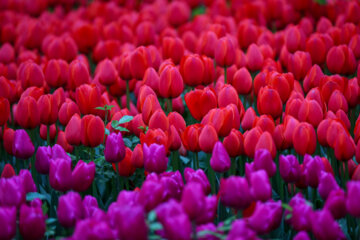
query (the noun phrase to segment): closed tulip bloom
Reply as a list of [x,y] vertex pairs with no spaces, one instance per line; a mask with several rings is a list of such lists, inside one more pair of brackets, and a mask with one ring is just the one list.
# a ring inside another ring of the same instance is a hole
[[33,239],[42,239],[45,233],[46,229],[46,222],[45,224],[46,217],[43,213],[42,209],[41,207],[33,206],[28,206],[25,204],[23,204],[20,209],[20,213],[19,224],[20,232],[23,238],[26,239],[32,240]]
[[117,81],[118,75],[116,68],[112,61],[108,59],[104,59],[104,60],[100,62],[97,66],[95,71],[96,73],[95,77],[98,78],[99,81],[102,85],[109,86],[113,84]]
[[72,61],[69,66],[69,77],[68,86],[71,90],[75,91],[74,90],[83,84],[89,84],[90,82],[89,70],[88,69],[86,65],[81,61],[77,59],[76,59]]
[[256,144],[262,133],[262,131],[260,127],[255,127],[253,128],[244,134],[244,148],[246,155],[252,158],[254,157]]
[[190,18],[191,14],[191,10],[189,6],[184,2],[172,2],[169,6],[167,10],[167,19],[170,24],[175,27],[177,27],[187,22]]
[[168,132],[169,132],[169,144],[170,142],[169,149],[172,150],[179,150],[182,145],[182,143],[179,131],[177,130],[176,129],[174,125],[171,125]]
[[248,220],[249,226],[259,234],[265,234],[277,228],[280,224],[282,216],[282,212],[281,201],[274,202],[270,201],[264,203],[258,202],[257,202],[254,213],[253,214]]
[[185,48],[183,42],[180,38],[174,37],[165,37],[162,41],[162,51],[163,59],[168,59],[170,58],[174,63],[175,64],[179,64],[184,54]]
[[40,119],[38,107],[36,101],[33,97],[29,96],[20,99],[17,106],[15,113],[15,118],[18,124],[23,128],[34,128],[40,124]]
[[65,129],[65,136],[68,143],[72,145],[80,145],[81,141],[81,131],[78,130],[81,129],[81,119],[79,115],[80,114],[74,114],[70,119]]
[[42,70],[39,65],[31,61],[29,61],[19,66],[18,71],[18,78],[20,79],[22,88],[25,89],[32,86],[41,87],[42,87],[45,81],[44,75]]
[[231,103],[237,106],[238,106],[239,102],[240,101],[237,93],[235,88],[231,85],[227,84],[225,84],[218,93],[218,104],[220,108],[225,107]]
[[276,171],[276,165],[274,162],[270,152],[266,149],[260,149],[255,152],[255,154],[253,163],[253,167],[256,172],[256,170],[260,170],[262,169],[266,171],[269,177],[271,177],[275,175]]
[[195,119],[199,121],[212,109],[217,107],[217,102],[216,93],[210,88],[206,87],[204,90],[196,89],[185,94],[185,100],[186,104],[188,107],[191,114]]
[[331,191],[325,203],[324,208],[329,210],[335,219],[339,219],[345,217],[347,213],[346,208],[346,199],[344,190],[340,189],[336,190]]
[[72,189],[78,192],[83,192],[87,190],[91,185],[94,179],[95,175],[95,166],[94,162],[86,163],[81,160],[79,161],[78,161],[75,167],[72,172]]
[[331,95],[328,102],[328,109],[331,111],[335,113],[340,109],[347,113],[348,111],[348,103],[344,95],[340,91],[336,89]]
[[205,195],[202,188],[201,184],[193,182],[189,182],[185,187],[182,193],[181,203],[184,210],[187,214],[191,220],[193,220],[197,218],[205,209],[204,210],[205,199]]
[[165,98],[175,98],[179,96],[182,93],[183,89],[183,80],[178,70],[174,67],[169,66],[164,69],[161,73],[160,77],[159,90],[160,95]]
[[80,115],[80,111],[79,108],[76,103],[70,100],[66,100],[61,106],[58,113],[58,118],[60,123],[64,126],[66,126],[74,114],[76,114]]
[[162,200],[163,199],[164,187],[158,180],[145,180],[140,190],[138,201],[145,209],[148,212],[155,208]]
[[137,144],[133,151],[132,155],[131,156],[131,164],[136,168],[142,168],[144,167],[144,163],[143,154],[142,146],[141,144]]
[[216,213],[218,204],[217,197],[213,195],[214,196],[209,196],[205,198],[204,210],[202,212],[196,219],[196,223],[199,224],[209,223],[213,221],[216,216]]
[[0,179],[1,178],[11,178],[16,175],[15,172],[15,171],[11,164],[8,163],[6,164],[5,165],[1,173]]
[[142,107],[142,117],[145,124],[148,124],[151,117],[154,112],[160,109],[161,109],[159,102],[156,96],[152,94],[151,94],[147,96]]
[[213,150],[215,144],[218,140],[218,136],[216,131],[214,127],[211,125],[205,125],[202,129],[199,136],[199,145],[201,150],[207,153],[211,153]]
[[223,143],[224,146],[228,153],[230,157],[234,157],[239,156],[244,152],[244,138],[241,132],[235,129],[232,129],[229,135],[224,138]]
[[3,146],[5,150],[8,154],[13,155],[13,149],[14,135],[15,131],[13,129],[9,128],[8,128],[4,130],[3,137]]
[[248,69],[253,72],[261,69],[263,65],[264,61],[264,57],[260,49],[255,43],[251,44],[247,50],[246,57],[246,64]]
[[[311,226],[309,217],[312,212],[312,208],[306,201],[303,197],[301,193],[297,193],[290,201],[289,204],[293,209],[292,214],[291,212],[292,216],[289,220],[289,224],[296,230],[299,231],[306,230],[310,230]],[[285,212],[285,217],[287,214],[285,210]]]
[[282,102],[279,94],[276,90],[266,87],[260,89],[258,96],[257,104],[258,110],[260,114],[267,114],[271,115],[274,119],[278,118],[282,113]]
[[308,100],[306,99],[303,101],[298,113],[298,119],[303,122],[305,121],[309,123],[315,127],[316,128],[322,120],[323,118],[323,112],[321,107],[316,100]]
[[166,151],[164,145],[161,145],[154,143],[149,146],[146,144],[143,145],[144,166],[144,167],[147,172],[152,172],[161,173],[165,171],[166,171],[167,167],[168,159],[166,156]]
[[311,239],[307,233],[306,231],[300,231],[298,234],[297,233],[293,239],[296,240],[309,240]]
[[194,86],[194,87],[201,84],[206,74],[206,70],[202,59],[199,55],[195,54],[191,55],[187,55],[182,58],[180,64],[180,72],[183,78],[185,84],[189,86]]
[[26,194],[30,192],[36,192],[37,190],[37,189],[31,174],[29,170],[25,169],[21,169],[18,176],[22,179],[22,183]]
[[231,162],[230,158],[223,145],[220,141],[219,141],[215,143],[212,153],[212,156],[210,160],[210,166],[217,172],[224,172],[230,169]]
[[107,138],[104,152],[105,160],[111,163],[113,163],[120,162],[125,156],[125,146],[121,133],[111,133]]
[[346,208],[349,214],[350,214],[355,217],[360,217],[360,207],[358,203],[358,201],[360,194],[360,182],[358,181],[349,181],[346,186],[347,191],[346,204]]
[[299,180],[300,178],[301,170],[300,165],[297,159],[294,155],[290,155],[284,156],[285,155],[280,155],[279,160],[279,169],[280,175],[286,183],[287,182],[295,182]]
[[125,152],[125,158],[121,161],[117,163],[113,164],[113,167],[116,171],[116,167],[115,164],[119,165],[118,166],[118,174],[121,176],[125,177],[129,177],[134,173],[136,169],[132,164],[131,159],[132,153],[131,149],[126,147]]
[[67,194],[63,195],[59,198],[59,201],[57,210],[57,214],[59,222],[63,227],[74,227],[77,221],[83,218],[85,213],[85,210],[82,201],[81,197],[78,193],[74,192],[68,192]]
[[250,174],[250,186],[251,184],[250,192],[252,196],[253,199],[258,201],[262,201],[264,202],[270,199],[272,194],[272,189],[270,183],[269,178],[265,170],[259,170]]
[[46,65],[44,69],[45,80],[48,85],[52,88],[57,88],[65,85],[69,80],[69,66],[67,62],[61,59],[51,59]]
[[2,231],[0,233],[0,239],[9,240],[14,238],[16,233],[16,212],[17,212],[15,207],[7,207],[4,206],[0,207],[0,223],[2,227]]
[[309,154],[313,154],[315,152],[316,146],[316,134],[314,129],[313,126],[306,122],[303,122],[298,124],[294,130],[292,140],[293,140],[293,144],[296,152],[301,155]]
[[[85,115],[86,114],[97,114],[98,116],[99,112],[100,111],[94,108],[102,106],[100,89],[96,86],[94,85],[84,84],[82,85],[76,89],[76,102],[78,106],[81,113]],[[104,114],[103,111],[100,114]]]
[[111,228],[107,222],[91,218],[86,219],[77,221],[77,222],[73,235],[70,237],[75,240],[85,239],[102,240],[114,240],[115,238],[114,234]]
[[67,155],[65,151],[60,145],[56,144],[52,147],[48,146],[40,146],[37,150],[36,154],[35,167],[39,173],[44,174],[48,174],[49,172],[50,163],[51,159],[62,158],[68,159],[71,160],[69,156]]
[[237,219],[232,223],[231,228],[226,239],[229,240],[234,240],[240,238],[249,239],[257,239],[257,236],[255,232],[250,228],[245,220],[241,219]]
[[310,89],[318,87],[320,85],[320,81],[321,79],[324,75],[319,65],[315,64],[310,68],[310,69],[304,79],[303,83],[304,91],[309,93]]
[[34,154],[35,150],[35,148],[29,136],[25,130],[23,129],[19,129],[15,131],[14,136],[13,144],[12,149],[13,154],[18,158],[24,159],[28,159],[29,158]]
[[306,75],[312,66],[311,57],[309,53],[301,51],[296,51],[293,55],[289,55],[287,67],[288,67],[289,72],[293,72],[295,79],[301,81]]
[[50,161],[49,177],[49,181],[52,188],[56,190],[64,192],[71,189],[72,185],[72,176],[71,163],[72,162],[67,159],[61,158],[57,158]]
[[319,184],[320,179],[321,171],[324,170],[324,166],[320,157],[319,156],[315,156],[314,158],[307,154],[306,154],[304,158],[304,164],[303,162],[304,169],[304,173],[307,186],[308,185],[314,188],[317,188]]
[[81,120],[81,143],[86,146],[95,147],[99,145],[103,142],[105,130],[104,122],[102,121],[100,117],[92,115],[85,115]]
[[0,112],[2,113],[0,117],[0,126],[2,126],[6,124],[10,116],[10,105],[8,99],[3,97],[0,97]]
[[346,239],[346,238],[339,225],[335,220],[328,209],[323,209],[312,213],[310,217],[312,231],[316,239],[322,240],[331,239]]
[[40,123],[42,124],[49,125],[53,124],[57,121],[58,117],[58,105],[57,105],[55,97],[53,95],[47,94],[48,95],[43,95],[39,98],[37,102],[39,114],[40,114]]
[[276,148],[275,143],[271,134],[267,131],[266,131],[262,133],[256,144],[255,148],[255,152],[260,149],[267,149],[271,154],[273,159],[274,158],[276,157]]
[[0,178],[0,204],[1,206],[5,206],[12,207],[12,206],[21,207],[19,206],[26,201],[25,197],[26,193],[23,185],[23,181],[20,176],[15,176],[13,177],[8,179],[4,178]]
[[344,45],[340,45],[338,46],[334,46],[328,51],[326,59],[326,64],[330,72],[334,74],[351,74],[355,72],[356,70],[356,60],[354,55],[352,51],[348,46]]
[[342,161],[346,161],[350,159],[354,156],[356,146],[351,136],[351,135],[344,131],[341,131],[337,136],[337,137],[334,148],[335,155],[336,159]]
[[184,171],[184,176],[186,183],[194,182],[199,183],[201,184],[203,191],[206,195],[210,193],[211,189],[209,181],[203,170],[201,169],[194,170],[194,169],[186,167]]
[[185,148],[190,151],[194,152],[198,152],[201,150],[199,144],[199,136],[202,128],[202,124],[194,124],[187,127],[186,128],[183,132],[181,138],[182,138],[182,142]]
[[232,176],[226,179],[224,178],[223,177],[220,181],[220,187],[219,192],[220,196],[220,200],[223,205],[237,209],[245,209],[251,205],[252,199],[250,192],[250,188],[246,179],[242,177],[236,176]]
[[235,72],[234,76],[230,82],[230,78],[229,81],[229,83],[234,86],[234,87],[237,91],[237,93],[242,95],[246,95],[250,93],[252,89],[252,78],[248,70],[244,67],[241,68]]
[[233,40],[228,36],[224,37],[223,37],[218,40],[215,46],[215,60],[218,65],[222,67],[226,67],[230,66],[235,63],[236,58],[235,47]]

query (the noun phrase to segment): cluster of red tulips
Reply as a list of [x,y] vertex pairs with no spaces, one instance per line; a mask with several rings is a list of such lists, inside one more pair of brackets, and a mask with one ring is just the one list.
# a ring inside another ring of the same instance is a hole
[[288,239],[305,240],[360,239],[360,2],[343,0],[175,0],[113,1],[59,0],[0,0],[0,239],[42,239],[46,238],[128,240],[157,239],[183,240]]

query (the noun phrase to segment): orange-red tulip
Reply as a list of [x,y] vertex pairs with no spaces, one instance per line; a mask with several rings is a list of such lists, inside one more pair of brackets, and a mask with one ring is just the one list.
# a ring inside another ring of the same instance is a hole
[[[121,176],[126,177],[130,177],[136,170],[136,169],[132,164],[131,159],[133,154],[131,150],[132,149],[126,148],[126,152],[125,157],[123,160],[118,163],[113,164],[113,167],[116,172],[118,168],[118,174]],[[116,168],[115,164],[118,164],[118,167]]]
[[211,88],[207,87],[201,90],[199,89],[196,89],[185,94],[185,101],[188,108],[191,114],[195,119],[199,121],[212,109],[217,107],[217,102],[216,93]]
[[195,152],[199,152],[201,150],[199,144],[199,137],[201,130],[203,126],[202,124],[194,124],[187,127],[182,134],[181,139],[182,137],[182,142],[185,148],[189,151]]
[[80,111],[79,108],[76,103],[69,99],[67,99],[61,106],[58,113],[58,118],[60,123],[65,127],[73,115],[77,113],[79,115],[80,115]]
[[92,115],[85,115],[81,120],[81,142],[84,146],[95,147],[99,145],[103,142],[104,137],[105,129],[104,123],[100,117]]
[[257,142],[255,148],[255,152],[260,149],[265,149],[269,151],[270,152],[273,159],[276,157],[276,152],[277,154],[275,143],[271,134],[267,131],[266,131],[262,133]]
[[300,122],[293,131],[293,135],[292,140],[294,148],[297,153],[301,155],[310,154],[310,155],[314,153],[316,148],[316,134],[314,129],[312,125],[306,122]]

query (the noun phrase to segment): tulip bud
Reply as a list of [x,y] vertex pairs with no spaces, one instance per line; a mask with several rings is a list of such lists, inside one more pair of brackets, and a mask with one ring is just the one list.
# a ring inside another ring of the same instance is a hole
[[10,114],[10,106],[9,102],[7,98],[0,97],[0,112],[2,113],[0,117],[0,126],[2,126],[6,124],[9,118]]
[[29,158],[34,154],[35,150],[34,146],[29,136],[25,130],[23,129],[19,129],[15,131],[14,136],[13,144],[12,149],[13,154],[18,158],[24,159],[28,159]]
[[207,153],[211,153],[213,150],[215,144],[218,140],[218,136],[216,131],[214,127],[211,125],[205,125],[204,129],[203,127],[202,129],[199,136],[199,145],[201,150]]
[[188,107],[191,114],[195,119],[199,121],[212,109],[217,107],[217,100],[215,92],[211,89],[207,87],[208,88],[202,89],[204,90],[196,89],[185,94],[185,100],[186,104]]
[[82,202],[81,197],[78,193],[74,192],[68,192],[67,194],[63,195],[59,198],[59,202],[57,210],[57,214],[59,222],[62,226],[67,227],[71,227],[75,226],[77,220],[79,220],[83,218],[85,213],[85,209]]
[[11,164],[7,163],[7,165],[6,163],[1,174],[0,178],[11,178],[16,175],[15,172],[15,171]]
[[195,54],[193,55],[187,55],[182,58],[180,64],[180,72],[182,76],[185,83],[186,84],[190,86],[196,86],[201,84],[205,76],[205,68],[204,63],[200,57],[199,55]]
[[313,126],[308,123],[304,122],[302,122],[298,124],[294,130],[292,138],[292,141],[296,152],[301,155],[309,154],[313,154],[315,152],[316,146],[316,134],[314,129]]
[[14,206],[19,207],[24,201],[25,203],[25,196],[26,194],[22,178],[18,176],[14,176],[14,177],[8,179],[4,178],[0,178],[0,206]]
[[118,74],[116,69],[112,61],[108,59],[105,59],[98,64],[95,71],[96,73],[96,77],[102,85],[109,86],[115,83],[118,77]]
[[179,71],[174,67],[168,66],[162,71],[160,75],[159,86],[159,90],[160,96],[164,97],[165,98],[175,98],[179,96],[182,92],[184,87],[183,86],[183,81],[182,76],[181,76]]
[[219,188],[220,200],[223,205],[230,207],[237,209],[244,209],[251,205],[252,198],[250,192],[249,186],[247,180],[244,178],[236,176],[232,176],[226,179],[224,178],[223,177],[220,181],[220,190]]
[[21,82],[21,86],[24,90],[25,89],[32,86],[41,87],[42,87],[45,81],[44,75],[42,70],[39,65],[31,61],[28,61],[19,66],[18,71],[18,77]]
[[269,178],[265,170],[259,170],[250,174],[250,183],[251,187],[250,192],[254,200],[262,201],[264,202],[270,199],[272,194],[272,189],[270,183]]
[[247,68],[251,71],[253,72],[261,69],[263,65],[264,61],[264,57],[259,48],[255,43],[251,44],[247,50],[246,56],[247,64]]
[[[101,119],[100,117],[92,115],[85,115],[81,120],[81,143],[86,146],[95,147],[99,145],[103,142],[105,132],[105,128],[104,123]],[[79,129],[76,130],[79,131]]]
[[166,156],[166,151],[164,145],[161,145],[154,143],[149,146],[146,144],[143,145],[144,166],[144,167],[147,172],[152,172],[161,173],[165,171],[166,171],[167,167],[168,159]]
[[313,159],[310,155],[306,154],[304,158],[304,164],[303,162],[304,167],[304,171],[306,182],[306,184],[314,188],[317,188],[319,184],[320,176],[322,170],[324,170],[324,166],[320,157],[319,156],[315,156]]
[[72,90],[74,91],[75,90],[83,84],[87,84],[90,82],[90,78],[88,69],[86,65],[81,61],[77,59],[76,59],[72,61],[69,66],[69,76],[68,87]]
[[20,209],[20,215],[19,224],[20,232],[23,238],[31,240],[32,239],[42,239],[45,233],[46,229],[46,222],[45,224],[46,216],[44,216],[44,215],[41,207],[32,206],[28,206],[25,204],[23,204]]
[[226,36],[227,37],[223,37],[218,40],[215,46],[215,60],[218,65],[222,67],[225,67],[233,65],[235,63],[236,57],[235,47],[233,41],[230,37]]
[[[312,208],[306,201],[303,197],[301,193],[297,193],[290,201],[289,204],[293,209],[292,213],[292,217],[289,220],[290,225],[295,229],[298,231],[306,230],[310,230],[311,226],[309,217],[312,212]],[[287,215],[286,211],[284,215]]]
[[312,231],[316,239],[322,240],[331,239],[346,239],[346,238],[339,225],[334,219],[331,214],[329,210],[325,208],[325,209],[314,212],[310,215],[311,227]]
[[274,119],[278,118],[282,113],[282,102],[279,94],[276,90],[266,87],[262,88],[261,88],[258,94],[257,106],[260,114],[267,114],[271,115]]
[[145,180],[140,190],[140,191],[138,199],[139,203],[144,206],[145,210],[148,212],[155,208],[162,200],[164,191],[164,187],[163,186],[160,182],[159,180]]
[[16,108],[15,114],[15,118],[18,124],[23,128],[34,128],[40,124],[40,119],[38,107],[35,99],[34,98],[30,96],[26,96],[26,97],[21,98]]
[[256,239],[257,237],[255,232],[251,229],[249,227],[246,221],[242,219],[237,219],[239,220],[236,220],[232,223],[231,228],[227,237],[228,240],[234,240],[239,238],[250,239]]
[[120,162],[125,156],[125,147],[123,139],[121,133],[115,134],[117,133],[111,133],[107,138],[104,152],[105,158],[105,160],[111,163],[113,163]]
[[321,171],[321,172],[318,189],[319,194],[323,200],[326,200],[331,192],[334,190],[338,190],[339,188],[339,187],[333,175],[324,171]]
[[183,191],[182,196],[181,203],[184,210],[188,215],[191,220],[195,219],[196,218],[201,214],[204,209],[205,197],[201,184],[193,182],[190,182],[190,183],[186,185]]
[[220,141],[219,141],[215,143],[212,153],[212,156],[210,160],[210,166],[217,172],[225,172],[230,169],[231,162],[230,158],[223,145]]
[[185,167],[184,173],[185,181],[188,183],[193,182],[200,183],[202,186],[203,191],[206,195],[210,193],[211,189],[209,181],[207,177],[202,169],[195,170],[187,167],[186,169]]
[[348,213],[355,217],[360,217],[360,207],[358,203],[358,201],[360,194],[360,182],[358,181],[349,181],[346,186],[347,192],[346,202],[346,206]]
[[346,209],[346,205],[345,203],[346,199],[345,196],[345,192],[341,189],[337,189],[339,190],[335,190],[331,191],[327,198],[325,203],[324,208],[329,210],[335,219],[339,219],[345,217],[347,213]]
[[72,176],[71,163],[72,162],[67,159],[61,158],[57,158],[50,161],[49,176],[49,180],[51,187],[55,189],[56,190],[64,192],[71,189],[72,185]]
[[91,185],[94,179],[95,175],[95,166],[94,162],[86,163],[81,160],[79,161],[78,161],[72,173],[72,189],[78,192],[83,192],[87,190]]
[[265,234],[277,228],[280,224],[282,216],[282,212],[281,201],[279,201],[275,202],[269,201],[264,203],[258,202],[257,202],[254,213],[252,215],[248,220],[249,226],[259,234]]
[[75,240],[85,239],[89,239],[90,238],[94,240],[108,239],[110,240],[115,239],[114,233],[109,225],[106,221],[103,221],[91,218],[86,219],[77,221],[75,229],[73,235],[70,237]]
[[255,171],[260,170],[262,169],[266,171],[269,177],[271,177],[275,175],[276,171],[276,164],[275,164],[271,155],[269,151],[265,149],[260,149],[255,152],[255,154],[253,163],[253,167]]
[[5,239],[5,240],[14,238],[16,233],[16,208],[14,207],[7,207],[4,206],[0,207],[0,223],[2,227],[2,231],[0,233],[0,239]]
[[290,155],[284,156],[285,155],[280,155],[279,160],[279,171],[281,176],[284,180],[286,182],[295,182],[299,180],[300,178],[301,171],[299,162],[298,161],[294,155]]
[[48,85],[52,88],[57,88],[62,86],[66,84],[69,80],[69,66],[67,62],[61,59],[50,59],[52,60],[48,61],[44,69],[45,80]]

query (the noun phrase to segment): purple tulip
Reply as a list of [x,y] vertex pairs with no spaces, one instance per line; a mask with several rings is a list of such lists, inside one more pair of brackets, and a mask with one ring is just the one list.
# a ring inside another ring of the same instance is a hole
[[19,177],[23,180],[23,184],[24,188],[26,194],[30,192],[36,192],[37,190],[37,189],[31,174],[29,170],[22,169],[21,171],[20,169]]
[[271,177],[275,175],[276,171],[276,165],[273,160],[270,152],[266,149],[258,149],[255,153],[254,157],[253,166],[253,170],[258,170],[262,169],[266,171],[269,177]]
[[25,190],[23,184],[23,180],[20,176],[15,176],[11,178],[0,178],[0,206],[6,206],[10,207],[13,206],[20,207],[21,204],[25,202],[25,194],[26,196]]
[[219,141],[215,143],[212,153],[212,156],[210,160],[210,165],[213,170],[220,173],[225,172],[229,170],[231,165],[231,160],[225,148],[221,142]]
[[116,203],[112,204],[108,211],[108,215],[110,219],[110,225],[115,229],[117,233],[117,238],[125,240],[138,240],[147,239],[147,231],[148,233],[147,226],[145,220],[145,214],[144,210],[142,206],[138,205],[131,206],[127,205],[120,206],[120,205]]
[[324,207],[325,208],[329,210],[335,219],[339,219],[345,217],[345,216],[347,213],[346,209],[346,205],[345,192],[341,189],[337,189],[339,190],[335,190],[331,191],[327,199],[326,200]]
[[[199,234],[199,232],[206,231],[217,232],[217,230],[216,226],[212,223],[208,223],[208,224],[201,225],[196,227],[196,230]],[[202,237],[198,237],[199,240],[218,240],[218,238],[210,234],[206,234]]]
[[116,202],[120,205],[130,205],[130,206],[134,205],[138,203],[139,193],[138,191],[130,191],[122,190],[118,195],[117,200]]
[[348,212],[352,215],[356,217],[360,217],[360,206],[359,202],[360,196],[360,182],[358,181],[349,181],[347,184],[347,190],[346,207]]
[[248,182],[250,182],[251,178],[251,174],[255,171],[253,165],[254,167],[254,162],[248,163],[246,161],[245,166],[245,176]]
[[57,144],[56,143],[53,147],[47,146],[42,146],[37,149],[36,156],[35,167],[38,172],[42,174],[49,174],[50,163],[51,159],[62,158],[64,158],[70,160],[72,159],[70,157],[61,146]]
[[293,239],[294,240],[310,240],[311,238],[309,236],[306,231],[302,231],[298,233]]
[[93,213],[98,209],[98,203],[96,198],[90,195],[86,195],[83,200],[82,203],[83,201],[84,211],[85,209],[84,214],[85,218],[89,218],[92,217]]
[[230,176],[228,179],[222,178],[220,182],[220,189],[219,191],[221,203],[225,205],[226,206],[231,207],[237,209],[244,209],[251,205],[252,199],[248,183],[246,179],[242,177],[236,176]]
[[[289,204],[292,208],[293,209],[291,218],[289,220],[290,225],[296,230],[299,231],[306,230],[310,230],[310,223],[309,218],[312,212],[312,208],[306,201],[303,197],[301,193],[297,193],[290,201]],[[285,211],[285,216],[287,216],[287,214]]]
[[239,220],[235,220],[232,224],[231,229],[226,239],[227,240],[234,240],[241,239],[254,240],[258,239],[255,232],[251,229],[248,226],[245,220],[241,219],[237,219]]
[[143,147],[144,169],[149,172],[161,173],[166,171],[168,162],[168,159],[166,155],[166,151],[164,145],[161,145],[154,143],[149,146],[148,148],[147,144],[142,145],[144,146]]
[[90,219],[81,220],[77,221],[73,236],[72,237],[73,240],[91,239],[94,240],[112,240],[116,239],[112,230],[109,225],[106,221],[101,221],[94,219],[90,218]]
[[72,185],[72,176],[71,163],[72,162],[67,159],[62,158],[58,158],[51,161],[50,163],[49,178],[50,186],[56,190],[64,192],[71,189]]
[[1,228],[0,235],[0,239],[9,240],[14,238],[16,233],[16,216],[17,210],[16,212],[16,207],[0,207],[0,224]]
[[187,167],[184,171],[184,176],[186,183],[192,182],[196,182],[201,184],[203,188],[203,190],[206,195],[210,193],[211,191],[211,187],[208,179],[206,175],[202,169],[199,169],[195,170]]
[[249,226],[259,234],[265,234],[277,228],[280,224],[282,216],[282,210],[281,201],[273,202],[274,201],[269,201],[264,203],[258,202],[257,203],[254,212],[251,217],[248,218],[248,220]]
[[299,180],[301,171],[300,165],[297,159],[294,155],[290,155],[284,156],[285,155],[280,155],[279,160],[279,171],[281,176],[284,180],[286,182],[295,182]]
[[160,181],[146,180],[143,184],[140,190],[139,197],[139,202],[145,209],[148,212],[155,208],[162,200],[163,198],[164,188]]
[[111,133],[107,138],[104,153],[105,159],[106,161],[111,163],[115,163],[119,162],[125,158],[125,145],[121,134],[120,132],[118,133]]
[[196,218],[196,222],[197,224],[201,224],[208,223],[213,221],[216,215],[217,207],[218,204],[217,199],[215,195],[211,196],[209,196],[205,198],[204,208],[202,212]]
[[14,156],[21,159],[27,159],[31,157],[34,153],[35,152],[35,148],[29,136],[25,130],[23,129],[19,129],[15,131],[14,136],[13,144],[12,149]]
[[337,190],[340,188],[337,183],[333,175],[332,174],[325,171],[321,171],[318,188],[319,195],[321,196],[323,200],[326,200],[331,191],[336,190]]
[[175,199],[180,200],[182,191],[184,186],[184,184],[181,175],[179,171],[175,171],[177,172],[166,172],[161,174],[160,177],[160,181],[164,187],[163,201],[164,200],[165,201],[171,198]]
[[72,172],[72,181],[73,181],[72,185],[72,189],[78,192],[82,192],[87,190],[91,185],[94,179],[95,175],[95,163],[93,162],[86,163],[81,160],[79,160],[74,169]]
[[40,207],[27,206],[26,204],[23,204],[20,209],[19,227],[21,235],[22,235],[23,239],[27,240],[40,239],[44,236],[46,229],[46,222],[45,224],[46,217],[43,213],[42,208]]
[[304,167],[304,171],[306,182],[307,185],[313,187],[313,188],[317,188],[319,184],[320,175],[322,170],[324,170],[324,167],[321,159],[319,156],[315,156],[313,159],[310,155],[306,154],[304,157],[304,164],[303,162]]
[[323,210],[316,211],[312,213],[310,218],[312,231],[316,239],[321,240],[331,240],[346,239],[346,238],[339,225],[334,219],[332,215],[329,210],[325,209],[321,209]]
[[68,192],[67,194],[63,195],[59,198],[59,202],[57,210],[58,219],[60,224],[65,227],[74,227],[77,220],[78,220],[83,218],[85,214],[85,210],[81,197],[78,193],[74,192]]
[[255,200],[263,201],[264,202],[270,199],[272,194],[272,189],[270,183],[269,178],[265,170],[259,170],[257,171],[252,173],[250,179],[250,183],[251,187],[250,191],[253,198]]
[[203,192],[202,187],[199,183],[188,183],[184,188],[182,195],[181,202],[182,206],[184,210],[188,215],[191,220],[197,219],[195,218],[200,215],[204,209],[205,201],[205,196]]
[[157,217],[159,221],[163,225],[165,233],[166,238],[170,240],[175,240],[190,239],[191,235],[191,223],[189,218],[179,203],[172,199],[167,202],[162,204],[156,208]]

